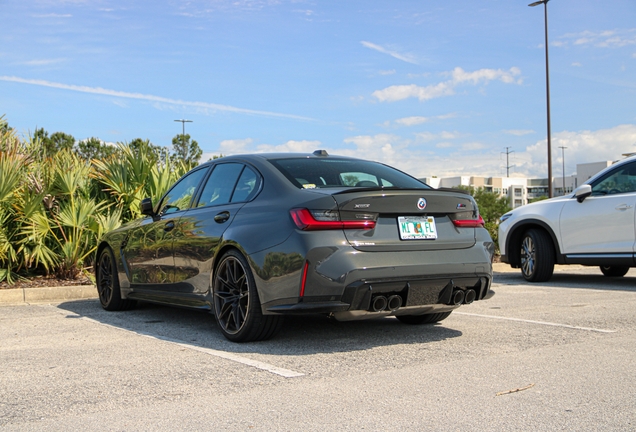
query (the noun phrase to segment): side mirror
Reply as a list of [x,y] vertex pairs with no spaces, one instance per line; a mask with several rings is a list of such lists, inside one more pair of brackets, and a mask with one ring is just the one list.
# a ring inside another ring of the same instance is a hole
[[583,202],[586,198],[592,194],[592,189],[591,185],[587,184],[584,184],[578,188],[574,191],[574,195],[579,203]]
[[140,206],[140,210],[143,215],[152,216],[154,216],[154,211],[152,202],[151,198],[146,198],[141,201]]

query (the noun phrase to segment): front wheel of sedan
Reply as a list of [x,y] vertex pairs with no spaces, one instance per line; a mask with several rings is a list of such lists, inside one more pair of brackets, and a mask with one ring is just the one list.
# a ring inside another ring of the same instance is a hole
[[112,250],[108,246],[101,251],[98,259],[96,271],[96,284],[100,302],[104,309],[110,311],[120,311],[129,309],[136,304],[136,300],[122,299],[116,263]]
[[283,317],[274,315],[263,315],[253,276],[246,260],[238,251],[232,250],[223,255],[215,273],[213,289],[214,309],[219,327],[226,338],[235,342],[244,342],[264,340],[271,338],[278,332],[282,325]]
[[435,323],[439,322],[445,319],[450,316],[451,312],[443,312],[439,313],[418,315],[399,315],[395,317],[403,323],[408,324],[414,325]]
[[555,261],[555,254],[551,239],[546,231],[539,229],[530,229],[523,235],[521,246],[521,271],[523,276],[527,281],[534,282],[544,282],[549,280],[553,274]]
[[601,270],[604,276],[611,277],[622,277],[629,271],[630,267],[626,266],[600,266],[600,270]]

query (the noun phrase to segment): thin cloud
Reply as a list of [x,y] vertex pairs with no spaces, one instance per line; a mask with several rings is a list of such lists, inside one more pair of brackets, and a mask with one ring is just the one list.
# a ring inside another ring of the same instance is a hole
[[39,14],[31,15],[35,18],[70,18],[73,16],[70,14],[61,14],[52,13],[48,14]]
[[58,58],[56,59],[40,59],[27,61],[19,63],[18,64],[29,66],[37,66],[35,67],[44,66],[48,66],[66,61],[66,59],[64,58]]
[[[396,119],[393,123],[399,126],[407,126],[405,127],[415,126],[426,123],[436,120],[444,120],[455,116],[452,114],[444,114],[446,115],[432,116],[434,117],[417,116],[413,116]],[[386,122],[386,126],[390,125],[390,122]]]
[[399,125],[408,126],[413,126],[425,123],[430,121],[430,118],[421,116],[410,116],[412,117],[408,117],[395,120],[395,123]]
[[566,47],[570,44],[577,46],[592,46],[600,48],[619,48],[632,45],[636,45],[636,28],[626,29],[608,30],[595,32],[591,31],[585,31],[577,33],[572,33],[566,34],[560,38],[559,44],[553,44],[556,46]]
[[28,79],[12,76],[0,76],[0,81],[5,81],[60,89],[92,94],[96,94],[121,98],[143,100],[158,103],[191,107],[216,111],[232,112],[241,114],[245,114],[310,121],[315,120],[310,118],[289,114],[247,109],[205,102],[179,100],[152,95],[137,93],[133,93],[95,87],[71,85],[42,80]]
[[447,74],[451,76],[450,80],[427,86],[419,86],[415,84],[405,85],[394,85],[372,93],[373,96],[382,102],[392,102],[410,98],[417,98],[421,101],[423,101],[455,94],[455,87],[466,83],[475,85],[495,80],[498,80],[508,84],[512,83],[521,84],[522,80],[516,77],[522,73],[519,68],[513,67],[507,71],[500,69],[482,69],[471,72],[465,71],[457,66],[454,70]]
[[390,50],[379,45],[366,41],[359,42],[364,46],[368,48],[372,49],[381,53],[389,55],[399,60],[409,63],[413,64],[417,64],[413,56],[402,54],[395,51]]

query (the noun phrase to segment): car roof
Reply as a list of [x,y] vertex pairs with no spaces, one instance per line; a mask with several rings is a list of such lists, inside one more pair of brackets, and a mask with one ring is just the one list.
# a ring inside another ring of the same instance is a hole
[[239,160],[247,161],[285,159],[303,158],[314,159],[330,159],[353,160],[363,160],[365,159],[338,155],[329,155],[325,150],[316,150],[315,152],[311,153],[264,153],[237,154],[228,156],[206,162],[201,165],[215,163],[224,160],[232,161]]

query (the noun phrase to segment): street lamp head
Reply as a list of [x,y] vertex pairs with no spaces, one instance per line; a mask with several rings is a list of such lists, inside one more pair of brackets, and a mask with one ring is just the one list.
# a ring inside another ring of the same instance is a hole
[[545,4],[550,0],[538,0],[540,1],[536,1],[528,5],[528,6],[533,7],[543,4]]

